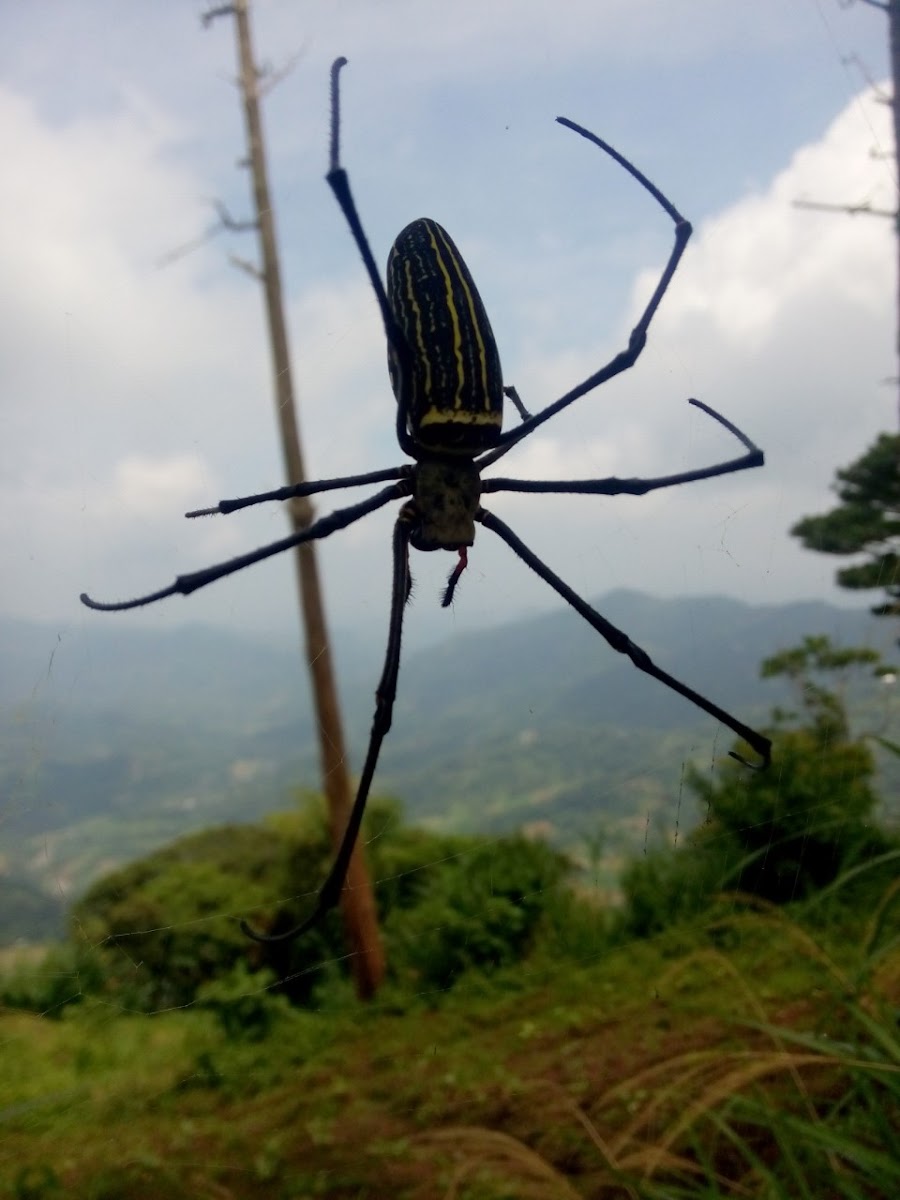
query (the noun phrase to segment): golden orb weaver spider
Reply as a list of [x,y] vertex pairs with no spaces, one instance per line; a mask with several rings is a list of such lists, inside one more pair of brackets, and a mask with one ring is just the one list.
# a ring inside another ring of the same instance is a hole
[[[604,495],[636,495],[764,465],[763,452],[733,424],[696,398],[689,401],[733,434],[746,450],[740,457],[706,468],[650,479],[555,480],[481,479],[481,472],[553,416],[590,391],[633,366],[644,348],[648,328],[675,272],[692,231],[675,207],[636,167],[596,135],[564,117],[556,120],[603,150],[651,194],[675,224],[675,243],[655,289],[624,349],[600,369],[532,417],[513,388],[503,386],[498,351],[482,301],[467,266],[447,233],[432,219],[416,219],[399,234],[390,252],[385,288],[363,230],[339,153],[339,74],[347,59],[338,58],[331,68],[331,122],[329,183],[353,235],[380,307],[387,340],[390,379],[397,403],[396,436],[401,449],[414,462],[360,475],[290,485],[257,495],[221,501],[215,507],[188,513],[188,517],[230,513],[250,505],[385,481],[395,481],[368,499],[315,520],[306,530],[206,569],[181,576],[169,587],[123,603],[100,603],[82,593],[83,604],[100,611],[120,611],[154,603],[176,593],[187,595],[221,578],[305,542],[325,538],[393,501],[405,498],[393,531],[393,577],[388,639],[368,748],[351,815],[337,854],[310,916],[295,928],[277,935],[259,934],[242,921],[243,930],[258,941],[279,942],[302,935],[338,904],[384,738],[390,728],[399,671],[403,615],[411,590],[409,546],[422,551],[447,550],[459,554],[441,602],[449,606],[474,540],[476,522],[495,533],[617,651],[629,657],[633,664],[727,726],[761,756],[763,768],[770,762],[771,741],[657,666],[644,651],[580,597],[517,537],[507,524],[480,505],[481,494],[504,491]],[[501,429],[504,395],[516,406],[522,424],[505,434]]]

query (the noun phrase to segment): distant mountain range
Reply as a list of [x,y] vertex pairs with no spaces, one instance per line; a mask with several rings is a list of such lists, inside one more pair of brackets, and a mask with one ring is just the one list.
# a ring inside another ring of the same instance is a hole
[[[129,629],[126,622],[93,623],[87,636],[59,636],[52,627],[0,620],[0,870],[18,887],[70,898],[97,874],[191,829],[232,820],[255,821],[266,811],[291,806],[297,789],[319,790],[316,743],[305,666],[299,651],[197,625],[163,633]],[[559,611],[464,635],[405,657],[393,724],[373,790],[402,797],[409,821],[484,832],[534,823],[566,844],[604,827],[642,831],[652,815],[657,828],[695,820],[690,802],[678,809],[683,760],[709,761],[729,748],[732,735],[616,654],[574,613]],[[818,603],[754,606],[722,598],[663,600],[619,590],[596,600],[596,606],[649,652],[659,665],[751,724],[765,722],[770,707],[786,698],[782,685],[759,680],[759,661],[809,634],[826,633],[839,643],[889,649],[892,630],[865,614]],[[349,636],[335,640],[348,737],[355,769],[364,753],[384,645]]]

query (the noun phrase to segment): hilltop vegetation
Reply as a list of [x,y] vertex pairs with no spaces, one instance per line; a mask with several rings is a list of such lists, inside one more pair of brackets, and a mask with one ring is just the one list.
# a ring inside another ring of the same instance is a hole
[[900,992],[895,890],[871,887],[850,906],[834,893],[824,909],[760,910],[730,897],[652,939],[618,944],[597,909],[540,903],[544,914],[523,959],[502,967],[457,966],[451,988],[393,985],[370,1007],[360,1010],[323,960],[317,968],[331,977],[311,1008],[296,1008],[272,989],[273,976],[239,970],[199,991],[195,1002],[150,1016],[130,1013],[74,963],[65,976],[71,998],[63,1020],[8,1010],[2,1017],[0,1184],[10,1196],[40,1200],[66,1196],[76,1200],[301,1197],[497,1200],[588,1197],[895,1197],[900,1186],[900,1049],[895,1018]]
[[16,1198],[331,1197],[482,1200],[596,1197],[892,1198],[900,1192],[900,949],[897,833],[879,825],[869,731],[853,728],[833,674],[874,664],[871,651],[837,651],[823,638],[809,638],[763,665],[793,680],[799,707],[774,713],[775,765],[771,772],[688,773],[688,786],[708,819],[678,843],[635,858],[623,877],[624,904],[612,910],[559,853],[540,841],[441,834],[404,827],[394,806],[374,804],[365,828],[390,964],[390,980],[371,1006],[355,1003],[337,917],[298,943],[248,943],[236,925],[240,914],[271,931],[291,925],[308,909],[308,881],[322,878],[330,853],[318,804],[260,827],[226,827],[190,836],[98,881],[71,911],[69,940],[39,962],[26,958],[3,977],[0,1182]]

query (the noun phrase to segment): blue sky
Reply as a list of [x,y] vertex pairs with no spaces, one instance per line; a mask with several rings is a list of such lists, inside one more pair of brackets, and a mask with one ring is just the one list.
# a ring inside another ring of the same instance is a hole
[[[477,279],[498,339],[505,375],[534,409],[548,403],[617,352],[671,246],[671,222],[613,163],[553,121],[561,113],[595,130],[638,164],[694,223],[696,231],[637,368],[550,423],[504,460],[503,472],[540,478],[664,474],[733,457],[736,445],[683,402],[695,394],[744,428],[768,453],[765,469],[641,499],[495,497],[491,506],[577,589],[591,597],[623,585],[662,595],[718,593],[768,603],[804,597],[849,602],[832,584],[835,561],[803,552],[786,532],[801,515],[827,509],[833,471],[859,455],[879,430],[896,427],[894,332],[895,261],[890,222],[798,211],[795,198],[895,204],[887,110],[867,92],[855,54],[873,80],[886,76],[886,22],[871,7],[816,0],[724,4],[701,0],[457,0],[452,6],[408,0],[257,0],[253,16],[258,59],[294,67],[267,100],[265,116],[300,410],[311,474],[328,477],[400,462],[377,312],[353,244],[325,184],[329,63],[343,53],[343,154],[378,262],[384,263],[394,234],[415,216],[431,215],[451,230]],[[234,164],[243,152],[231,21],[200,28],[201,3],[45,2],[4,6],[0,19],[0,126],[6,159],[0,216],[1,363],[0,544],[5,574],[0,613],[44,619],[86,635],[100,619],[168,626],[194,620],[277,634],[296,625],[291,564],[274,561],[191,597],[117,619],[82,612],[78,592],[123,599],[284,534],[278,507],[199,523],[183,522],[183,510],[282,483],[259,288],[227,256],[255,257],[253,240],[218,237],[161,266],[212,224],[212,198],[240,217],[249,211],[248,179]],[[452,558],[417,555],[412,642],[553,607],[556,598],[482,531],[451,614],[438,611],[436,597]],[[381,632],[388,612],[390,512],[384,512],[323,544],[322,561],[332,622]]]

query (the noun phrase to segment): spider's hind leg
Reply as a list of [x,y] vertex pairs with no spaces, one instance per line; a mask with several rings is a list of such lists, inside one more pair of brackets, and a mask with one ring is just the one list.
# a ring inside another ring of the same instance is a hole
[[393,580],[389,632],[383,669],[376,692],[376,706],[366,758],[353,805],[335,860],[318,894],[313,912],[302,923],[284,933],[269,935],[256,932],[244,921],[240,922],[243,932],[255,940],[264,943],[277,943],[296,939],[316,925],[339,903],[362,822],[382,743],[391,726],[399,672],[403,617],[411,586],[409,562],[410,520],[407,512],[402,510],[394,526],[393,543]]
[[[746,742],[762,759],[761,767],[768,767],[771,757],[771,740],[745,725],[725,710],[657,666],[645,651],[585,601],[526,546],[504,522],[488,511],[480,509],[475,519],[502,538],[517,556],[547,583],[599,633],[614,650],[627,656],[638,669],[658,680],[725,725]],[[748,766],[754,766],[735,751],[730,751],[730,756]]]

